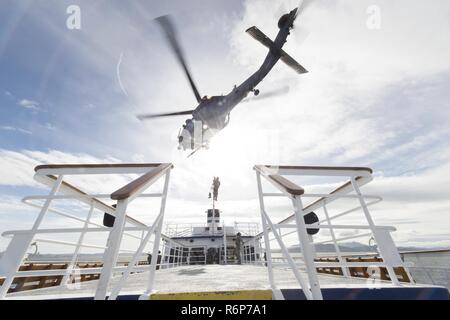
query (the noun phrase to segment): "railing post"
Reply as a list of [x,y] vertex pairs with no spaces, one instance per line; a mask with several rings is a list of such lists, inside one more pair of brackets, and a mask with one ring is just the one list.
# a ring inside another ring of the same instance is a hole
[[249,254],[249,246],[247,245],[244,252],[245,252],[245,256],[244,260],[246,264],[248,264]]
[[253,241],[253,246],[254,260],[254,264],[258,263],[257,262],[257,258],[256,247],[256,239],[254,236]]
[[[156,219],[153,225],[149,227],[146,235],[144,239],[142,239],[140,244],[138,248],[129,263],[127,269],[123,273],[119,281],[112,290],[108,300],[112,300],[116,299],[122,287],[130,274],[131,274],[132,270],[138,262],[140,257],[142,254],[145,247],[149,241],[152,235],[157,229],[161,227],[162,214],[160,213]],[[153,254],[152,256],[151,265],[153,264]]]
[[168,255],[167,268],[171,268],[172,266],[173,261],[172,252],[172,244],[170,241],[168,244]]
[[51,190],[48,198],[46,199],[44,204],[29,233],[20,236],[16,235],[14,236],[0,260],[0,275],[4,275],[4,280],[3,284],[0,288],[0,300],[5,297],[14,279],[16,273],[19,269],[23,259],[24,259],[26,252],[30,245],[38,229],[50,206],[53,196],[57,194],[60,188],[64,176],[61,173],[56,180]]
[[264,257],[263,256],[262,238],[259,238],[259,256],[260,256],[259,258],[262,265],[264,263],[263,260]]
[[172,261],[171,265],[173,269],[174,268],[176,267],[176,246],[174,246],[170,248],[173,249],[173,254],[171,254],[172,256]]
[[277,241],[279,245],[283,255],[286,259],[292,270],[305,295],[308,300],[314,298],[311,291],[307,291],[308,289],[307,283],[305,282],[296,265],[294,260],[289,253],[289,251],[283,242],[281,236],[276,229],[266,212],[263,212],[265,218]]
[[[381,239],[378,238],[375,224],[369,212],[363,196],[358,185],[353,176],[351,178],[350,176],[352,186],[356,193],[358,197],[359,201],[371,230],[376,242],[379,243]],[[399,282],[394,270],[392,266],[387,266],[386,264],[386,268],[393,284],[396,285],[400,285],[400,282]],[[383,257],[383,252],[380,252],[381,257]],[[384,257],[383,260],[385,260]]]
[[156,228],[155,233],[155,238],[154,240],[152,256],[148,280],[148,284],[147,291],[142,295],[141,295],[140,299],[148,298],[153,290],[155,273],[158,257],[158,253],[160,244],[163,221],[168,190],[170,175],[170,171],[167,171],[166,175],[161,199],[160,212],[160,219]]
[[89,226],[90,221],[94,208],[94,204],[92,200],[91,203],[89,211],[83,226],[83,231],[82,231],[78,240],[77,245],[74,252],[70,263],[67,268],[67,271],[63,278],[61,282],[61,285],[66,285],[69,277],[71,275],[75,265],[76,265],[77,258],[87,230]]
[[223,223],[223,228],[222,226],[223,231],[223,235],[224,249],[224,259],[223,259],[225,266],[227,263],[227,239],[226,234],[225,223]]
[[305,221],[304,222],[303,205],[300,196],[293,196],[293,202],[295,213],[295,218],[297,227],[297,231],[299,242],[307,271],[307,273],[309,280],[313,299],[317,299],[322,300],[323,298],[320,287],[317,275],[317,272],[314,261],[314,253],[312,245],[313,245],[308,236]]
[[350,273],[348,267],[346,267],[343,263],[347,262],[346,261],[342,256],[340,251],[339,246],[336,240],[336,236],[335,235],[334,230],[331,226],[331,222],[326,204],[326,201],[324,201],[323,209],[328,225],[330,225],[330,232],[335,248],[338,258],[342,265],[341,267],[343,272],[344,277],[350,277]]
[[115,219],[114,224],[108,238],[103,261],[104,261],[102,270],[95,295],[95,300],[105,300],[106,298],[108,285],[111,277],[113,274],[113,268],[115,267],[119,253],[120,247],[121,242],[123,234],[123,228],[125,224],[125,215],[128,202],[128,198],[124,200],[118,200],[115,212]]
[[266,255],[268,274],[269,282],[272,289],[276,290],[276,287],[274,279],[273,270],[271,250],[270,242],[268,234],[269,231],[265,217],[265,207],[264,203],[262,187],[260,173],[256,171],[259,200],[261,215],[262,224],[264,239]]
[[165,253],[166,245],[166,241],[164,238],[162,241],[161,256],[160,269],[164,269],[165,267]]

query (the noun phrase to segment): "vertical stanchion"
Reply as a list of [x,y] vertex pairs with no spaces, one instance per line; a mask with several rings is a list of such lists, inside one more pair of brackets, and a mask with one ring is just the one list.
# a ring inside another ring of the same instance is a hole
[[224,249],[223,253],[224,251],[224,256],[223,260],[225,265],[227,264],[227,240],[226,233],[225,222],[223,222],[223,228],[222,226],[223,232],[223,237]]
[[71,260],[67,268],[66,274],[64,276],[61,282],[61,285],[66,285],[76,263],[82,243],[83,243],[86,232],[88,229],[90,221],[94,208],[94,203],[95,202],[91,201],[90,208],[86,219],[83,226],[83,230],[81,233],[77,243],[76,248],[74,252]]
[[[163,214],[161,212],[156,219],[153,225],[148,228],[147,233],[145,237],[141,242],[139,246],[128,265],[127,269],[123,273],[120,279],[117,283],[112,290],[108,300],[112,300],[116,299],[122,287],[134,268],[138,262],[140,257],[142,254],[145,247],[149,241],[152,235],[157,232],[158,228],[162,227]],[[153,245],[158,247],[159,250],[159,245],[156,240],[157,235],[155,235],[155,239]],[[152,253],[152,257],[150,267],[151,268],[154,261],[154,257]]]
[[158,253],[160,244],[162,228],[163,224],[165,208],[167,198],[168,190],[170,175],[170,170],[166,172],[164,185],[161,199],[160,210],[160,220],[158,221],[158,225],[155,231],[155,238],[154,240],[152,256],[148,280],[148,284],[147,291],[139,299],[145,298],[144,299],[149,297],[153,289],[156,267],[158,259]]
[[165,253],[166,245],[166,241],[167,240],[163,239],[162,244],[161,252],[160,269],[164,269],[165,267]]
[[257,262],[257,258],[256,247],[256,239],[254,236],[253,241],[253,248],[254,258],[253,256],[254,260],[254,264],[258,263]]
[[271,249],[268,233],[269,232],[267,224],[265,217],[265,209],[263,195],[260,173],[256,171],[259,200],[261,213],[261,217],[263,230],[264,239],[266,255],[268,274],[269,282],[272,289],[276,289],[276,287],[274,279],[272,262]]
[[124,200],[118,200],[115,212],[115,217],[114,224],[108,238],[103,260],[104,262],[102,272],[100,275],[100,277],[95,295],[95,300],[105,300],[106,298],[108,285],[111,278],[113,274],[113,268],[115,267],[120,248],[120,246],[123,234],[123,228],[125,224],[126,210],[128,202],[128,198]]
[[336,253],[341,264],[341,268],[345,277],[350,277],[350,273],[348,267],[344,265],[346,263],[346,259],[343,258],[340,251],[338,243],[337,243],[335,234],[334,229],[331,225],[331,220],[329,216],[327,207],[326,202],[325,200],[324,202],[323,209],[327,222],[330,227],[330,233],[335,247]]
[[310,239],[308,236],[306,227],[304,219],[303,208],[302,202],[300,196],[294,196],[292,200],[295,212],[295,219],[297,227],[297,233],[302,253],[304,259],[313,299],[318,300],[322,300],[323,298],[320,287],[317,275],[317,271],[314,262],[314,253]]
[[[367,221],[371,229],[371,230],[376,242],[379,243],[379,239],[377,239],[377,233],[375,229],[376,227],[374,222],[369,212],[366,204],[358,185],[353,176],[351,178],[351,184],[357,195]],[[394,285],[400,285],[400,282],[399,282],[394,270],[392,266],[386,266],[388,273],[391,280]],[[383,256],[382,252],[380,252],[380,255]]]

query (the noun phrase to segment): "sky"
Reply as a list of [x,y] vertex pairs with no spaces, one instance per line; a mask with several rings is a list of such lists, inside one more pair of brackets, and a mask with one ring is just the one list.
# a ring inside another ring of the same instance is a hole
[[[177,149],[177,133],[185,119],[181,117],[144,122],[136,120],[136,114],[187,110],[197,105],[185,77],[152,20],[163,14],[172,14],[195,80],[202,95],[218,95],[227,93],[257,69],[268,51],[244,32],[249,27],[255,25],[271,38],[276,37],[278,17],[297,6],[296,0],[234,0],[148,1],[2,0],[0,8],[0,231],[30,227],[37,212],[21,203],[21,197],[49,191],[32,179],[34,166],[45,163],[173,162],[175,167],[172,173],[166,215],[166,222],[204,222],[204,212],[209,206],[208,194],[213,175],[221,178],[219,205],[226,223],[237,221],[260,222],[254,164],[365,166],[373,168],[375,180],[362,191],[382,196],[384,201],[373,207],[372,213],[377,224],[396,226],[393,239],[401,246],[450,247],[450,82],[450,2],[443,0],[430,2],[399,0],[313,0],[299,17],[284,49],[310,72],[299,76],[280,62],[257,88],[263,93],[289,85],[289,92],[277,97],[243,103],[232,112],[229,126],[212,139],[210,150],[201,150],[191,158]],[[97,190],[107,187],[111,190],[127,181],[127,177],[97,178],[85,187]],[[77,5],[80,9],[81,29],[69,29],[67,7]],[[292,213],[288,203],[275,203],[271,215],[276,222]],[[136,217],[151,220],[152,214],[141,205]],[[319,186],[310,181],[298,181],[308,192]],[[0,251],[6,247],[8,239],[0,240]]]

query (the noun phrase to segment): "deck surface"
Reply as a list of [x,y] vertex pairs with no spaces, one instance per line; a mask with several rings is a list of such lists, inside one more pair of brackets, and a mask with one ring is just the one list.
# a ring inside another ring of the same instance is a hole
[[[269,289],[267,270],[264,266],[246,265],[200,265],[198,266],[183,266],[169,269],[157,270],[155,279],[154,290],[158,292],[195,292],[258,289]],[[9,294],[7,298],[22,299],[38,299],[72,297],[87,297],[92,296],[99,280],[78,283],[78,289],[72,289],[65,287],[58,287],[39,289],[32,291]],[[371,282],[366,279],[350,278],[328,275],[319,275],[319,280],[321,287],[367,287]],[[120,294],[142,294],[147,288],[148,272],[130,275]],[[287,268],[274,268],[275,280],[278,288],[300,288],[291,270]],[[110,284],[110,290],[118,281],[120,277],[114,277]],[[380,287],[391,287],[391,283],[381,282]],[[306,281],[308,276],[303,271],[302,275]]]

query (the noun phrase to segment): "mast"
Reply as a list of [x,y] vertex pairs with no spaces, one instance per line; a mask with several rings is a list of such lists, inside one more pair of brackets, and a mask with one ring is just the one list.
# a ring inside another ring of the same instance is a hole
[[212,206],[213,210],[212,215],[212,234],[215,234],[215,201],[216,201],[213,195],[212,200]]

